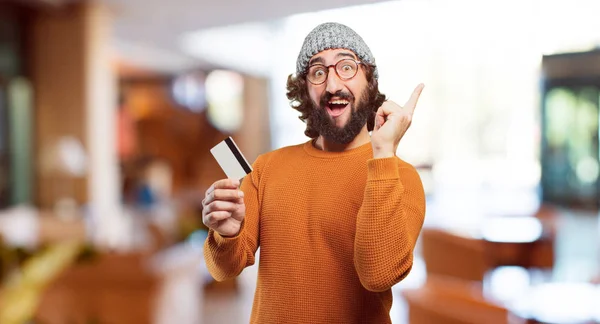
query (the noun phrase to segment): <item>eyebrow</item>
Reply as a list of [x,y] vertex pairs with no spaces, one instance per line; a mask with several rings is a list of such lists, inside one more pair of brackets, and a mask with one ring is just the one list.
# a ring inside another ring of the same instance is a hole
[[[350,52],[341,52],[337,54],[336,54],[335,58],[346,57],[353,58],[351,59],[356,59],[356,56]],[[309,66],[310,66],[317,63],[324,64],[324,61],[322,57],[318,57],[311,59],[309,62]]]
[[315,63],[319,63],[324,64],[324,60],[320,57],[318,57],[311,59],[309,62],[309,66],[315,64]]

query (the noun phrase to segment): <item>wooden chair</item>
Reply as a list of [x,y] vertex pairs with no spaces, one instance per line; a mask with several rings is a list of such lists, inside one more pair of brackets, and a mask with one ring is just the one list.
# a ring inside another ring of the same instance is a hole
[[482,240],[458,235],[451,232],[440,229],[430,228],[423,228],[421,236],[421,245],[423,258],[426,265],[427,275],[437,275],[453,277],[471,281],[483,281],[484,276],[488,268],[485,254],[484,243]]
[[481,283],[440,276],[430,276],[422,287],[414,289],[404,290],[402,294],[408,304],[409,318],[409,324],[477,324],[481,323],[492,324],[507,324],[509,320],[509,313],[507,309],[493,302],[487,300],[482,296]]

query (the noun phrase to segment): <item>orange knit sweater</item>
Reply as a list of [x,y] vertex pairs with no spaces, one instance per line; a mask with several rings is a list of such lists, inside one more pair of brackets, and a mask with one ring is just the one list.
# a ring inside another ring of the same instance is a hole
[[256,250],[261,247],[257,284],[250,323],[389,323],[392,300],[391,287],[403,279],[410,271],[413,261],[413,250],[424,221],[425,199],[421,181],[414,167],[398,158],[373,159],[371,143],[341,153],[327,152],[315,149],[310,141],[304,144],[283,148],[260,156],[253,165],[253,172],[243,180],[241,187],[245,194],[246,214],[240,233],[236,237],[226,238],[211,230],[205,244],[205,258],[209,271],[217,281],[237,276],[247,266],[254,264]]

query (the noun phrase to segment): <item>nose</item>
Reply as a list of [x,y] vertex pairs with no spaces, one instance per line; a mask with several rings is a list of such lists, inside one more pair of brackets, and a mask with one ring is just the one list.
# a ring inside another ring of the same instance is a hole
[[[326,91],[332,94],[334,94],[341,90],[342,90],[343,84],[342,80],[340,79],[335,71],[335,67],[329,67],[329,71],[326,82]],[[334,69],[333,71],[330,69]]]

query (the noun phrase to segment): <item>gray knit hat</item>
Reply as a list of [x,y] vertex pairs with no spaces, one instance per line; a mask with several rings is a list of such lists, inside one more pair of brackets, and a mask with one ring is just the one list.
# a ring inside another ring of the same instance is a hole
[[[332,22],[328,22],[317,26],[309,33],[305,39],[296,63],[296,74],[299,75],[305,71],[312,56],[324,50],[330,49],[343,48],[353,51],[362,62],[375,65],[375,60],[369,48],[361,37],[352,29],[342,24]],[[379,76],[376,66],[373,74],[376,80]]]

